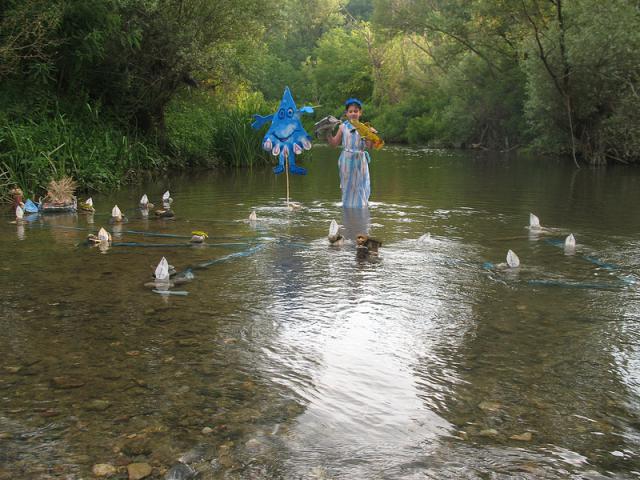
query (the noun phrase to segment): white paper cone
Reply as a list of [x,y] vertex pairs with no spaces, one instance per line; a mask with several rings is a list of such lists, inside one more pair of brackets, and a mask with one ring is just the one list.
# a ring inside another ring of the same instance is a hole
[[335,220],[332,220],[330,224],[329,231],[329,237],[336,237],[338,234],[339,230],[339,226]]
[[507,257],[506,256],[507,265],[511,268],[516,268],[520,266],[520,261],[518,257],[512,250],[508,250]]
[[108,242],[109,240],[109,234],[104,228],[100,228],[99,232],[98,233],[98,239],[102,242]]
[[567,250],[574,250],[576,247],[576,242],[575,238],[573,234],[569,234],[566,238],[564,244],[564,248]]
[[164,256],[161,260],[155,270],[155,276],[156,280],[163,281],[169,281],[169,266],[168,262]]
[[532,213],[530,213],[530,216],[529,227],[533,229],[537,229],[541,228],[540,222],[538,217]]

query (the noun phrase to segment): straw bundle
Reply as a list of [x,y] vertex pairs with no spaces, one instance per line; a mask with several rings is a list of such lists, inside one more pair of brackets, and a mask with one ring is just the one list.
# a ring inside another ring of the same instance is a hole
[[58,180],[51,180],[47,188],[47,193],[45,199],[49,202],[57,204],[65,204],[73,202],[74,194],[77,184],[71,177],[67,177],[65,176]]

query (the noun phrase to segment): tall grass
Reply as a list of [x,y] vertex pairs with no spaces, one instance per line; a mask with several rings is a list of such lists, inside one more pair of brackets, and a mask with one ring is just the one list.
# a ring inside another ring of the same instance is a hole
[[122,130],[110,122],[102,120],[95,109],[87,104],[82,111],[68,115],[58,110],[54,113],[38,113],[23,121],[12,121],[0,126],[0,178],[8,179],[6,183],[18,185],[28,194],[32,195],[42,191],[49,180],[67,175],[73,177],[86,190],[101,190],[115,188],[134,179],[139,172],[161,169],[168,162],[157,148]]
[[243,94],[235,94],[232,101],[200,91],[186,92],[175,98],[168,109],[166,118],[168,139],[174,155],[190,165],[214,166],[249,167],[256,164],[267,164],[272,161],[269,155],[261,149],[263,132],[251,129],[252,114],[265,114],[274,110],[259,95]]

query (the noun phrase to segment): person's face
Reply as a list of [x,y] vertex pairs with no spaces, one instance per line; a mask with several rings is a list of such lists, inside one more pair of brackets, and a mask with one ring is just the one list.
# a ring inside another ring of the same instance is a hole
[[349,105],[346,111],[346,115],[349,120],[359,120],[361,115],[361,109],[356,105]]

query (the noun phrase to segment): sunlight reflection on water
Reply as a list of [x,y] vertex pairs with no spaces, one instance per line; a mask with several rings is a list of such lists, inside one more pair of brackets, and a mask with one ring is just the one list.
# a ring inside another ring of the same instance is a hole
[[[638,284],[623,279],[638,276],[638,219],[624,207],[638,201],[632,185],[639,175],[607,173],[594,188],[588,171],[577,177],[570,197],[565,188],[574,172],[557,167],[553,184],[532,181],[550,176],[540,162],[478,160],[456,154],[398,148],[376,153],[371,164],[374,201],[366,211],[340,208],[334,152],[315,149],[308,176],[291,178],[292,198],[303,206],[298,212],[285,208],[283,179],[268,172],[249,171],[170,180],[176,220],[141,219],[133,207],[126,212],[131,221],[117,232],[123,243],[101,253],[82,244],[87,234],[105,224],[112,204],[135,205],[141,189],[94,197],[98,210],[91,220],[81,215],[47,217],[20,225],[0,224],[0,250],[5,256],[0,311],[5,366],[0,372],[2,397],[0,477],[21,472],[36,478],[45,464],[57,466],[53,478],[86,478],[92,464],[140,459],[151,462],[158,473],[185,457],[207,478],[484,478],[498,475],[525,478],[597,478],[595,472],[623,476],[639,469],[637,450],[639,320]],[[190,296],[162,298],[143,288],[162,255],[179,270],[205,264],[184,287]],[[378,260],[356,260],[354,238],[364,232],[383,242]],[[522,260],[519,270],[483,269],[483,263],[502,264],[509,248]],[[345,246],[331,247],[326,237],[332,218],[344,226]],[[192,230],[206,230],[211,245],[202,249],[186,245]],[[529,213],[535,210],[550,232],[532,234],[526,228]],[[579,242],[574,255],[567,255],[555,243],[572,231]],[[618,200],[604,211],[597,199],[604,193]],[[168,185],[148,185],[148,194],[158,197]],[[139,232],[154,232],[172,237],[145,237]],[[175,243],[173,247],[134,246],[144,244]],[[143,438],[145,446],[131,446],[131,438]],[[581,193],[598,187],[591,197]]]

